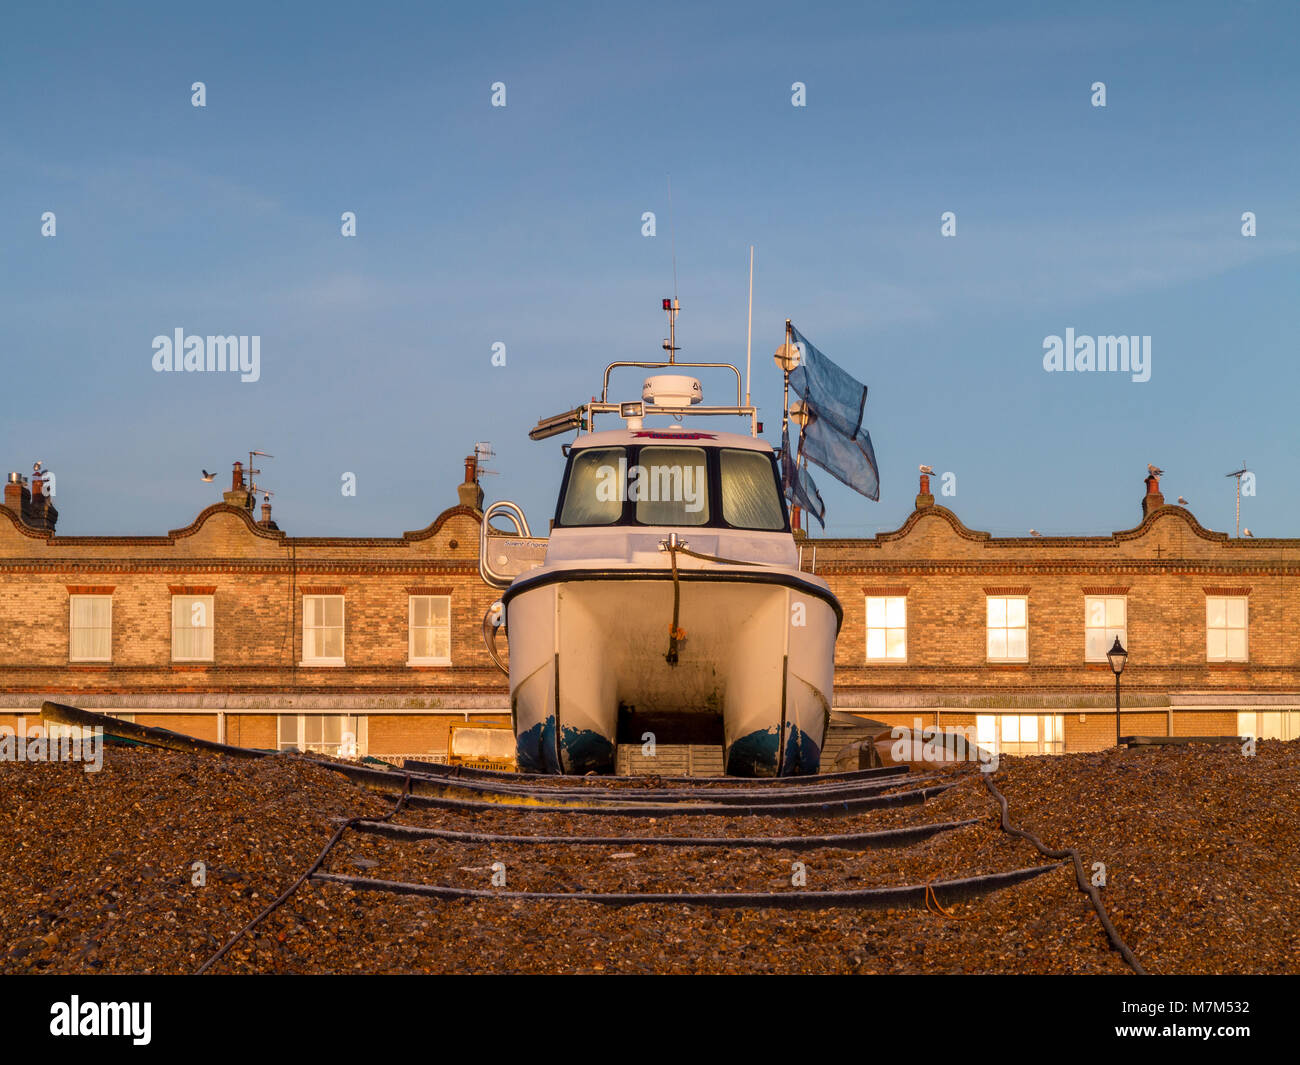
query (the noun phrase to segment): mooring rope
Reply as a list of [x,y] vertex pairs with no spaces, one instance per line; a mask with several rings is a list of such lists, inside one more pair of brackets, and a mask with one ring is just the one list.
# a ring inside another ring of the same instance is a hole
[[673,611],[669,631],[669,648],[665,658],[669,665],[676,665],[678,661],[678,650],[680,642],[685,639],[686,633],[679,627],[680,611],[680,582],[676,557],[678,553],[702,560],[729,565],[756,566],[763,564],[750,561],[727,558],[694,551],[670,540],[662,544],[663,549],[669,552],[673,585]]
[[1001,828],[1008,833],[1026,840],[1045,856],[1056,860],[1068,859],[1072,860],[1079,890],[1088,896],[1111,945],[1137,975],[1149,975],[1145,969],[1124,941],[1108,916],[1097,889],[1087,878],[1077,849],[1054,850],[1045,846],[1039,838],[1029,831],[1011,825],[1009,819],[1008,800],[992,783],[992,773],[981,773],[987,788],[1000,805]]

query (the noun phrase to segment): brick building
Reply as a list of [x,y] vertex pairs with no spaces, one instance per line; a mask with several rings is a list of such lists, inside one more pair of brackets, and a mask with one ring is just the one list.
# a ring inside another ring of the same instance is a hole
[[[236,462],[230,491],[181,529],[160,536],[70,537],[56,535],[57,512],[39,480],[10,475],[0,516],[0,725],[33,724],[46,697],[242,746],[337,750],[352,743],[370,755],[440,757],[452,722],[509,724],[507,686],[482,646],[482,618],[496,595],[479,580],[477,558],[482,496],[469,459],[459,502],[422,529],[391,538],[291,537],[277,527],[265,503],[258,517],[252,492]],[[1300,540],[1234,538],[1204,529],[1184,507],[1165,505],[1155,477],[1149,477],[1138,526],[1109,536],[999,538],[968,529],[950,509],[936,505],[924,476],[914,511],[898,530],[866,539],[804,539],[801,565],[829,580],[845,609],[836,662],[836,708],[891,723],[975,727],[982,742],[1010,753],[1078,751],[1107,746],[1115,735],[1113,676],[1103,654],[1117,634],[1131,653],[1123,685],[1124,733],[1300,735]]]

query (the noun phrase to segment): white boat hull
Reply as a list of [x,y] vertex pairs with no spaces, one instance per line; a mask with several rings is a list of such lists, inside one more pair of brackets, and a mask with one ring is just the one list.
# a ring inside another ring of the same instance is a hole
[[840,621],[838,604],[822,580],[797,571],[766,568],[740,570],[681,570],[678,628],[685,631],[675,665],[667,662],[674,590],[671,574],[664,570],[574,570],[531,573],[517,580],[505,594],[509,648],[511,702],[521,770],[571,774],[613,771],[620,708],[640,714],[702,714],[721,718],[726,772],[742,777],[817,773],[832,699],[834,646]]

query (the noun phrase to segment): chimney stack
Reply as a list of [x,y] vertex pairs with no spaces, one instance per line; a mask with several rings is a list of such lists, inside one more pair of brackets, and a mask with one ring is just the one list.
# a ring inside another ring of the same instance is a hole
[[925,508],[932,507],[935,501],[930,489],[930,475],[921,472],[919,480],[919,491],[915,501],[915,508],[919,510]]
[[273,531],[278,531],[279,527],[272,519],[272,507],[269,499],[269,495],[266,495],[261,506],[261,519],[257,524],[261,527]]
[[252,511],[256,500],[246,486],[243,464],[237,460],[233,464],[232,479],[232,485],[230,491],[223,493],[223,499],[226,504],[247,510]]
[[1146,493],[1142,501],[1142,513],[1144,519],[1154,510],[1165,506],[1165,500],[1159,489],[1159,476],[1155,473],[1149,473],[1145,479]]
[[45,474],[38,472],[38,474],[33,479],[29,490],[27,479],[18,472],[9,472],[4,488],[4,506],[12,512],[29,528],[53,532],[57,522],[58,512],[46,490]]
[[478,482],[478,462],[476,454],[465,457],[465,480],[458,487],[458,494],[460,505],[469,507],[475,510],[481,511],[484,498],[484,493]]

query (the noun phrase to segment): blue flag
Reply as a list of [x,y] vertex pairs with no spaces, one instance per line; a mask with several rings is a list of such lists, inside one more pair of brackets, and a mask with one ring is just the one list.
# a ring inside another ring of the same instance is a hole
[[807,513],[816,518],[824,530],[825,506],[815,485],[807,470],[799,468],[797,459],[791,455],[788,428],[783,431],[781,458],[783,491],[788,501],[800,507]]
[[791,326],[792,337],[801,350],[800,365],[789,374],[790,385],[805,403],[810,418],[803,430],[800,448],[803,455],[847,485],[872,500],[879,500],[879,477],[877,464],[869,434],[862,426],[868,389],[832,362]]

